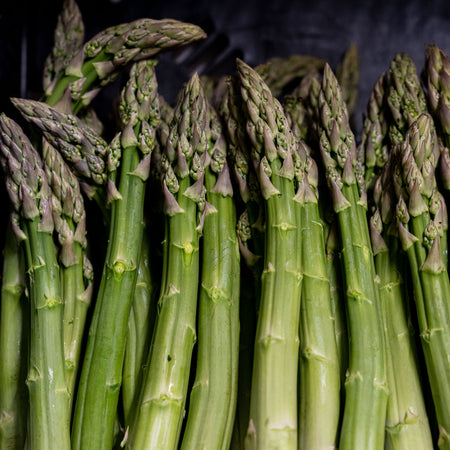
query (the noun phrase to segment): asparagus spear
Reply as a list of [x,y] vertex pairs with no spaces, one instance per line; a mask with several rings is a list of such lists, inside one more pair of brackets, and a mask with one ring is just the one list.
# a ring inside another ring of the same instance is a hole
[[251,232],[251,240],[247,238],[247,244],[251,241],[251,249],[246,248],[255,256],[245,260],[250,263],[255,280],[255,288],[256,306],[259,302],[260,290],[260,281],[262,270],[262,259],[264,248],[264,204],[256,174],[250,158],[250,149],[251,145],[245,129],[245,115],[243,110],[242,99],[239,93],[238,79],[230,77],[227,81],[227,89],[220,107],[220,114],[225,126],[228,145],[228,153],[234,179],[239,189],[240,197],[246,210]]
[[6,230],[6,238],[3,253],[3,268],[1,288],[0,315],[0,353],[2,360],[0,367],[0,448],[7,450],[20,450],[24,448],[26,433],[26,421],[28,405],[28,401],[25,382],[27,362],[27,331],[29,327],[29,316],[26,302],[27,298],[26,290],[24,251],[20,241],[24,238],[22,233],[15,234],[14,229],[18,230],[16,222],[19,219],[12,214]]
[[216,112],[210,105],[211,127],[211,143],[209,153],[211,160],[205,169],[206,200],[216,210],[205,217],[203,228],[202,267],[199,302],[198,335],[198,349],[194,383],[191,390],[189,408],[181,449],[218,448],[229,450],[235,417],[237,398],[239,346],[239,306],[240,266],[239,249],[236,231],[236,215],[232,184],[227,159],[227,147]]
[[258,74],[239,59],[237,65],[247,120],[247,130],[252,143],[252,161],[255,166],[266,208],[266,240],[260,304],[256,333],[249,426],[246,441],[246,448],[297,448],[297,391],[300,297],[301,277],[299,267],[298,231],[299,227],[297,212],[298,205],[294,200],[295,193],[294,178],[294,161],[296,157],[296,147],[280,103],[273,97],[269,89]]
[[[379,278],[380,295],[385,333],[387,378],[389,387],[389,394],[386,418],[386,436],[385,449],[415,448],[428,449],[433,449],[432,438],[421,383],[417,357],[417,351],[409,323],[408,306],[408,295],[404,279],[405,272],[402,268],[406,267],[398,236],[392,235],[392,225],[383,233],[384,224],[382,222],[380,210],[378,208],[371,217],[370,222],[373,249],[375,260],[376,272]],[[383,196],[383,201],[389,201],[387,196]]]
[[320,149],[327,180],[332,194],[333,206],[338,219],[343,269],[346,288],[346,307],[348,319],[349,347],[349,364],[345,386],[346,392],[346,400],[339,447],[343,449],[354,448],[374,449],[383,447],[384,440],[384,429],[386,414],[387,395],[384,339],[379,301],[379,295],[366,215],[367,203],[364,182],[361,169],[357,167],[355,139],[349,125],[346,108],[339,85],[330,67],[326,64],[321,92],[319,96],[320,112]]
[[238,378],[238,394],[235,421],[230,448],[234,450],[244,449],[244,443],[249,421],[253,356],[253,349],[255,340],[256,320],[256,295],[254,284],[248,282],[249,278],[253,280],[255,275],[252,269],[255,264],[255,260],[260,260],[261,256],[255,255],[250,249],[249,240],[252,240],[250,225],[248,217],[248,211],[244,210],[241,214],[237,222],[237,235],[240,252],[240,290],[239,301],[240,305],[239,314],[240,320]]
[[299,143],[300,162],[297,174],[299,186],[295,199],[300,203],[300,232],[299,240],[301,247],[302,296],[300,316],[300,352],[299,371],[300,375],[299,410],[299,448],[312,449],[336,448],[338,440],[338,429],[340,418],[340,368],[335,331],[335,322],[332,309],[330,283],[327,277],[327,273],[324,234],[319,213],[317,188],[318,180],[318,172],[314,160],[308,155],[305,144]]
[[440,448],[450,448],[449,430],[450,426],[449,394],[448,387],[450,341],[449,334],[450,313],[447,300],[450,293],[450,285],[447,271],[444,264],[441,244],[442,238],[443,204],[439,195],[436,191],[436,182],[434,169],[438,156],[436,141],[433,137],[434,129],[431,117],[427,114],[423,114],[411,125],[404,142],[398,149],[398,158],[403,189],[399,190],[396,216],[398,220],[398,228],[402,246],[408,256],[419,328],[424,355],[439,428],[439,437],[438,444]]
[[[326,244],[326,277],[330,285],[331,316],[334,321],[334,329],[341,370],[341,379],[343,384],[347,366],[346,331],[344,302],[341,294],[340,269],[339,256],[336,250],[336,230],[334,213],[329,211],[329,201],[327,188],[319,178],[318,183],[317,196],[321,198],[321,202],[317,202],[322,226],[323,234]],[[315,161],[311,156],[312,151],[306,143],[307,139],[317,146],[311,132],[311,127],[316,115],[306,101],[309,96],[314,101],[310,88],[316,89],[318,81],[318,74],[310,72],[308,77],[305,77],[291,95],[284,98],[284,108],[293,133],[307,161]],[[317,270],[321,267],[319,263]]]
[[326,272],[330,285],[331,316],[334,320],[334,325],[335,337],[340,368],[341,388],[341,418],[344,407],[345,394],[344,391],[345,381],[348,364],[348,333],[347,328],[345,303],[344,286],[340,256],[340,249],[338,225],[336,218],[327,226],[328,232],[324,236],[325,242],[326,264]]
[[141,389],[139,405],[130,421],[127,448],[153,448],[176,449],[179,441],[187,394],[193,348],[196,341],[196,315],[200,265],[199,260],[199,251],[202,216],[206,213],[204,185],[204,162],[208,143],[206,138],[207,116],[206,100],[202,93],[198,75],[194,74],[179,94],[162,163],[164,172],[163,187],[166,220],[163,259],[163,269],[157,317],[152,339],[151,351],[148,356],[147,371]]
[[70,89],[72,100],[72,111],[76,114],[94,98],[100,88],[113,81],[124,67],[134,62],[156,57],[161,51],[172,49],[194,42],[206,36],[203,30],[195,25],[181,22],[171,19],[156,20],[146,18],[106,28],[88,41],[46,89],[46,103],[54,105],[60,100],[67,88]]
[[[239,93],[238,81],[236,77],[229,77],[226,84],[227,88],[220,106],[219,112],[224,124],[227,138],[229,162],[235,184],[238,188],[240,195],[235,195],[236,206],[238,210],[243,209],[238,221],[237,228],[238,241],[241,257],[240,318],[242,317],[240,329],[239,355],[238,399],[235,423],[232,440],[231,448],[244,448],[244,443],[249,421],[253,356],[256,327],[256,319],[261,292],[261,277],[263,269],[264,235],[264,205],[256,175],[250,159],[250,143],[245,128],[245,116],[242,107],[242,99]],[[252,282],[248,283],[249,277]]]
[[122,154],[120,162],[120,178],[118,188],[119,195],[112,201],[110,234],[100,287],[91,324],[76,403],[72,433],[72,447],[85,449],[112,448],[113,434],[121,382],[128,318],[135,285],[142,243],[143,227],[143,209],[145,189],[149,171],[150,156],[154,143],[154,134],[159,115],[158,110],[156,80],[154,71],[155,61],[147,60],[133,65],[128,82],[122,91],[121,115],[124,126],[120,139]]
[[70,423],[69,394],[66,381],[64,359],[62,320],[63,306],[61,296],[59,278],[59,270],[53,238],[53,227],[51,191],[39,156],[22,130],[13,120],[2,114],[0,118],[0,147],[2,155],[1,159],[6,179],[7,190],[15,210],[21,217],[21,226],[23,230],[31,310],[29,359],[27,381],[30,405],[28,445],[35,449],[70,449]]
[[156,315],[157,290],[153,272],[151,266],[155,257],[155,253],[151,252],[150,233],[148,226],[145,227],[144,232],[135,290],[129,316],[128,329],[126,343],[125,357],[123,367],[123,377],[122,390],[124,417],[124,422],[128,424],[132,414],[133,408],[137,407],[139,392],[139,388],[143,380],[147,353],[149,348]]
[[64,338],[64,348],[67,384],[72,404],[75,393],[75,386],[79,371],[79,365],[84,335],[84,329],[93,289],[93,275],[86,252],[87,243],[86,234],[86,213],[78,181],[59,154],[51,145],[44,141],[43,148],[44,169],[53,193],[52,200],[53,217],[55,229],[60,247],[59,254],[62,300],[64,304],[63,322]]
[[[107,183],[108,143],[92,129],[82,123],[78,117],[72,114],[66,114],[55,109],[45,103],[27,99],[11,98],[12,102],[25,119],[40,129],[47,141],[61,153],[85,188],[89,185],[103,186]],[[85,193],[89,196],[93,196],[92,189],[85,189]]]

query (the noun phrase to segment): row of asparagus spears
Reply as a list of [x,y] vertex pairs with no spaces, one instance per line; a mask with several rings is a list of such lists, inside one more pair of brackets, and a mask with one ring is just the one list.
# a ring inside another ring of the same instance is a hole
[[[450,449],[450,288],[448,271],[447,204],[450,188],[450,59],[434,44],[426,47],[425,66],[420,75],[409,55],[400,52],[373,86],[358,142],[353,118],[358,84],[357,50],[353,45],[335,71],[322,59],[300,55],[274,59],[254,68],[238,58],[235,73],[215,78],[193,74],[182,87],[173,106],[158,93],[157,70],[160,54],[207,37],[198,26],[173,20],[142,19],[107,29],[85,42],[81,14],[74,0],[66,0],[56,26],[54,48],[45,64],[42,99],[11,98],[21,120],[0,114],[0,160],[9,208],[2,264],[0,328],[0,448],[5,449],[330,449]],[[107,132],[94,110],[96,94],[121,75],[123,79],[113,129]]]

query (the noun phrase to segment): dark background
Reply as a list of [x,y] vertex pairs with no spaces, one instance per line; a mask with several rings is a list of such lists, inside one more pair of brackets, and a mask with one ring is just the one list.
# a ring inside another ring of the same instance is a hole
[[[207,39],[185,51],[164,55],[159,65],[159,83],[161,91],[169,100],[173,100],[181,84],[196,70],[201,74],[221,74],[233,72],[237,56],[251,65],[259,64],[274,56],[288,56],[295,53],[313,55],[326,59],[334,68],[352,41],[358,46],[360,60],[360,93],[356,112],[357,125],[361,123],[361,115],[365,108],[372,86],[397,53],[406,52],[413,58],[419,71],[423,68],[425,44],[434,42],[449,54],[450,50],[450,2],[445,0],[425,1],[325,1],[185,0],[148,1],[134,0],[79,0],[78,4],[84,19],[86,40],[108,26],[145,17],[157,19],[172,18],[201,25],[208,34]],[[0,0],[0,110],[13,113],[8,98],[12,96],[25,96],[37,98],[41,95],[41,81],[44,62],[52,47],[54,27],[63,1],[45,1]],[[96,103],[100,107],[108,102],[118,88],[118,82]]]
[[[373,85],[397,53],[406,52],[413,58],[420,74],[424,63],[425,44],[434,43],[450,54],[450,2],[446,0],[424,1],[325,1],[185,0],[148,1],[132,0],[79,0],[78,4],[84,20],[86,41],[107,27],[145,17],[157,19],[172,18],[197,24],[208,33],[207,39],[180,51],[162,55],[157,68],[159,87],[162,94],[173,103],[181,86],[193,73],[222,75],[235,72],[235,57],[241,58],[251,65],[257,65],[272,57],[284,57],[294,54],[314,55],[326,59],[334,69],[350,44],[355,43],[359,51],[360,65],[360,86],[355,118],[357,137],[361,129],[362,117]],[[20,119],[9,100],[11,95],[39,99],[42,93],[42,73],[44,62],[52,47],[54,29],[63,1],[49,1],[0,0],[0,110],[15,118]],[[106,119],[111,110],[112,102],[120,91],[120,76],[117,81],[103,90],[94,102],[102,119]],[[4,183],[0,183],[0,194],[4,193]],[[4,196],[0,195],[0,202],[4,204]]]

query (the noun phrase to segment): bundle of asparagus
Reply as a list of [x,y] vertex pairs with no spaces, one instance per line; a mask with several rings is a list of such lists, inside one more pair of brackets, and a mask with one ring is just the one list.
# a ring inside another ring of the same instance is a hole
[[[421,77],[409,55],[398,53],[373,87],[361,130],[355,130],[354,111],[358,90],[358,51],[352,44],[335,70],[325,60],[307,55],[273,58],[255,67],[237,58],[235,71],[217,80],[193,72],[179,91],[173,106],[158,93],[158,54],[207,37],[198,26],[173,20],[142,19],[110,27],[85,43],[81,14],[74,0],[66,0],[56,26],[54,47],[45,65],[42,99],[11,98],[21,121],[0,114],[0,163],[10,207],[6,229],[0,308],[0,449],[330,449],[450,449],[450,285],[448,268],[449,116],[448,112],[450,60],[436,44],[427,46]],[[113,129],[105,129],[90,101],[122,72],[123,78]]]

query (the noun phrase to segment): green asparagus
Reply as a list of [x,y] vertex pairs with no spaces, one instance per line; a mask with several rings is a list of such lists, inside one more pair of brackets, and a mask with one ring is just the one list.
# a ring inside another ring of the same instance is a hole
[[257,175],[266,210],[265,219],[266,223],[264,265],[262,277],[261,296],[255,342],[250,417],[245,448],[273,448],[296,449],[298,440],[297,389],[299,337],[300,292],[301,288],[300,255],[298,244],[299,225],[297,212],[298,204],[294,201],[295,191],[294,179],[295,171],[294,162],[297,150],[284,113],[280,104],[273,96],[261,77],[243,61],[238,60],[237,64],[247,121],[247,130],[252,143],[251,156]]
[[28,445],[34,449],[70,449],[70,396],[67,386],[64,359],[63,330],[63,305],[59,277],[59,269],[53,237],[52,194],[43,167],[42,160],[18,124],[4,114],[0,118],[0,144],[2,165],[6,179],[8,193],[14,209],[21,216],[20,227],[23,232],[31,309],[30,317],[29,359],[27,381],[30,403]]
[[326,64],[322,88],[319,96],[320,114],[320,151],[333,201],[333,206],[338,218],[342,262],[346,293],[346,308],[348,320],[349,346],[349,362],[345,385],[346,397],[339,447],[345,450],[351,448],[378,449],[384,445],[384,430],[388,392],[386,381],[385,348],[379,294],[366,214],[367,200],[362,170],[358,167],[354,135],[349,126],[346,106],[343,101],[340,87],[330,67]]

